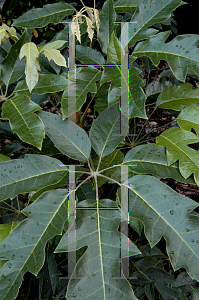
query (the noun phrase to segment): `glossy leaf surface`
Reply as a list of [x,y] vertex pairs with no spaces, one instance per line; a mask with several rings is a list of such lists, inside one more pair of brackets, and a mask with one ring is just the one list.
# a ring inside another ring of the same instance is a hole
[[179,160],[179,169],[183,177],[188,178],[193,172],[195,181],[199,186],[199,152],[187,146],[190,144],[197,143],[199,142],[199,137],[192,133],[179,128],[170,128],[164,132],[156,138],[156,145],[164,145],[167,149],[167,160],[169,165]]
[[73,14],[74,10],[73,6],[69,4],[60,2],[58,3],[44,5],[44,7],[42,8],[38,8],[28,11],[24,14],[14,21],[13,26],[20,27],[37,28],[41,28],[49,24],[50,23],[57,23],[61,21],[68,15],[69,15]]
[[67,119],[63,121],[61,117],[57,115],[41,111],[37,114],[42,120],[45,126],[45,132],[53,142],[58,149],[64,154],[74,159],[81,161],[86,161],[89,157],[91,148],[91,144],[86,132],[81,128],[73,122]]
[[41,149],[42,141],[44,137],[44,125],[38,116],[34,112],[39,110],[42,108],[30,100],[28,96],[21,94],[22,95],[17,95],[11,98],[7,101],[3,103],[2,109],[3,113],[3,117],[9,117],[10,123],[11,128],[14,133],[15,131],[22,141],[29,143]]
[[[2,300],[10,300],[16,297],[23,278],[24,273],[28,271],[35,275],[37,275],[44,263],[45,255],[45,245],[48,240],[56,235],[60,235],[67,215],[67,200],[68,194],[66,190],[60,189],[62,190],[56,190],[44,194],[31,205],[22,210],[22,213],[29,218],[21,222],[1,244],[0,242],[0,258],[7,261],[0,270],[1,286],[0,295]],[[40,209],[37,208],[39,204]]]
[[[132,290],[127,280],[122,278],[116,279],[112,277],[120,277],[120,266],[119,262],[120,258],[120,233],[117,231],[121,218],[119,210],[111,210],[111,218],[110,215],[110,210],[100,209],[109,207],[116,208],[114,201],[105,199],[98,202],[94,200],[89,200],[81,201],[77,206],[84,209],[77,210],[76,225],[76,240],[70,244],[70,249],[79,249],[84,246],[88,246],[87,250],[77,263],[76,268],[76,276],[81,278],[77,279],[74,274],[73,274],[69,282],[66,298],[69,300],[75,297],[80,298],[97,298],[105,300],[113,298],[114,299],[136,300]],[[68,234],[75,235],[75,231],[69,229],[69,230],[62,238],[57,247],[55,252],[63,252],[68,250]],[[131,256],[140,253],[134,244],[129,240],[129,250]],[[96,207],[94,210],[88,209],[90,207]],[[96,283],[97,284],[93,285],[93,277]],[[123,235],[124,240],[128,238]],[[108,225],[109,231],[106,230]],[[96,210],[97,206],[100,208]],[[88,288],[92,286],[92,289]]]
[[62,166],[61,162],[55,158],[51,158],[47,156],[35,155],[28,154],[22,159],[17,159],[0,163],[1,176],[0,187],[0,200],[4,200],[8,198],[13,198],[19,194],[38,190],[46,186],[57,183],[68,172],[66,167]]
[[177,79],[184,82],[188,68],[195,72],[199,76],[199,55],[198,42],[199,38],[198,35],[183,35],[175,37],[174,39],[167,43],[165,43],[166,38],[167,39],[170,32],[162,32],[152,37],[145,41],[138,44],[133,51],[132,56],[138,57],[145,56],[149,57],[156,67],[159,64],[160,60],[166,60],[174,75]]

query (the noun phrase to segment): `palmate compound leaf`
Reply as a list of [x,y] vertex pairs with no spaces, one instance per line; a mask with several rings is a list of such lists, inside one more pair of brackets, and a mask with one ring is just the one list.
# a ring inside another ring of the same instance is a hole
[[100,157],[100,164],[101,162],[101,158],[111,153],[116,149],[119,144],[125,137],[127,133],[128,129],[129,128],[126,128],[124,124],[121,124],[122,129],[124,133],[120,134],[120,114],[119,105],[117,102],[116,104],[110,107],[100,114],[96,120],[92,123],[91,129],[89,133],[89,137],[91,141],[92,146],[96,152]]
[[21,285],[23,277],[26,272],[30,272],[36,276],[44,264],[45,254],[45,246],[47,241],[57,235],[61,235],[64,223],[65,223],[68,217],[68,192],[64,189],[59,189],[42,194],[33,204],[32,204],[22,210],[22,213],[29,218],[22,221],[0,245],[0,260],[7,260],[7,261],[0,270],[0,300],[10,300],[15,299],[18,293],[18,290]]
[[[119,300],[127,299],[136,300],[130,285],[126,279],[112,277],[120,277],[120,233],[118,231],[119,224],[121,220],[121,215],[119,210],[114,201],[107,199],[98,201],[94,200],[85,200],[78,203],[78,209],[76,213],[76,234],[72,226],[62,238],[55,251],[55,253],[64,252],[68,251],[68,234],[76,235],[75,242],[71,242],[70,249],[76,250],[86,246],[88,247],[84,254],[77,263],[76,268],[76,279],[73,273],[68,285],[67,294],[67,300],[78,299],[95,299],[106,300],[110,299]],[[129,256],[131,256],[141,253],[129,239]],[[122,234],[123,239],[128,241],[128,238]]]
[[[63,112],[63,120],[67,117],[80,109],[86,100],[87,94],[89,92],[93,95],[97,92],[96,81],[98,81],[101,77],[102,72],[97,69],[98,68],[92,67],[84,67],[82,68],[78,68],[76,73],[75,73],[69,78],[68,83],[68,87],[64,90],[61,101]],[[72,102],[69,97],[69,95],[72,99]],[[72,103],[69,102],[71,101]]]
[[183,4],[183,1],[179,0],[166,0],[162,1],[158,0],[155,0],[151,1],[140,1],[143,3],[140,3],[136,12],[133,16],[130,21],[136,23],[133,23],[129,24],[129,47],[133,47],[136,43],[136,42],[150,37],[151,36],[155,35],[156,32],[157,34],[157,30],[152,28],[148,28],[150,27],[156,23],[158,23],[166,21],[171,16],[171,12],[177,8],[179,6]]
[[111,106],[117,102],[120,102],[121,92],[122,94],[121,83],[121,78],[123,75],[123,78],[126,83],[123,94],[125,94],[127,89],[129,92],[129,115],[132,119],[132,117],[137,117],[145,119],[147,118],[145,108],[145,104],[146,96],[143,90],[140,86],[142,79],[137,76],[140,72],[140,70],[130,65],[129,66],[129,84],[128,82],[128,78],[125,78],[121,71],[121,68],[116,66],[112,67],[105,67],[104,65],[104,70],[101,77],[100,84],[102,84],[110,80],[111,80],[111,85],[108,92],[108,105]]
[[170,128],[162,133],[160,136],[156,137],[156,145],[161,146],[159,145],[164,145],[167,149],[167,158],[168,166],[179,160],[179,168],[180,172],[184,178],[188,178],[193,172],[194,176],[194,179],[197,185],[199,185],[199,152],[187,146],[190,144],[197,143],[199,142],[199,137],[194,134],[194,133],[184,130],[180,128]]
[[10,198],[13,199],[16,195],[33,191],[36,191],[58,182],[68,173],[68,169],[62,165],[60,161],[54,158],[48,156],[31,154],[27,154],[24,158],[20,159],[16,159],[0,163],[0,201]]
[[196,105],[192,105],[184,108],[180,114],[178,116],[177,121],[180,127],[185,130],[189,131],[193,128],[197,134],[198,138],[199,136],[199,107],[197,103]]
[[144,223],[145,234],[151,246],[152,247],[158,243],[162,236],[165,238],[167,245],[167,251],[172,265],[175,271],[182,267],[186,268],[189,275],[194,279],[199,280],[199,249],[198,245],[199,241],[199,233],[198,229],[199,223],[199,214],[189,213],[198,206],[198,203],[188,198],[177,193],[172,189],[170,187],[151,176],[143,175],[137,175],[123,183],[129,193],[129,216],[138,218],[140,220]]
[[175,88],[172,87],[174,86],[170,86],[165,89],[161,93],[158,97],[156,103],[157,107],[181,111],[183,108],[183,106],[190,106],[190,105],[199,103],[199,88],[193,89],[193,85],[189,83],[185,83],[180,85]]
[[180,81],[185,82],[186,74],[188,68],[195,72],[199,76],[199,51],[198,47],[199,35],[181,35],[176,37],[172,40],[166,44],[165,42],[171,32],[162,32],[152,37],[145,41],[138,43],[133,52],[132,56],[137,58],[138,57],[145,56],[149,57],[156,67],[159,64],[160,60],[166,60],[175,77]]
[[31,101],[29,97],[25,95],[21,94],[22,95],[17,95],[4,102],[2,106],[3,118],[9,117],[10,124],[12,131],[17,133],[21,140],[28,143],[33,145],[40,149],[42,145],[42,141],[45,136],[44,125],[38,116],[34,112],[41,109],[41,107],[35,103]]
[[90,154],[91,148],[91,144],[86,132],[81,128],[73,122],[67,119],[66,118],[63,122],[61,116],[56,115],[51,113],[41,111],[37,114],[42,120],[45,126],[45,131],[48,136],[52,141],[56,147],[64,154],[72,158],[83,162],[88,160]]
[[25,70],[26,78],[26,82],[28,87],[30,91],[31,92],[34,87],[37,83],[39,78],[38,71],[40,71],[40,68],[38,60],[39,52],[36,45],[32,42],[30,42],[23,45],[20,51],[19,57],[20,61],[25,55],[26,61]]
[[20,27],[36,28],[40,28],[44,27],[50,23],[57,23],[61,21],[68,15],[69,15],[73,14],[74,10],[75,10],[73,6],[69,4],[60,2],[58,3],[44,5],[44,7],[42,8],[31,9],[21,16],[14,21],[13,26]]
[[191,178],[186,179],[180,174],[178,164],[174,164],[170,165],[167,164],[166,153],[166,148],[162,146],[156,146],[153,142],[152,144],[142,145],[137,146],[129,151],[124,158],[123,163],[124,164],[129,166],[128,170],[140,174],[150,174],[154,176],[159,179],[162,178],[172,178],[180,182],[195,184],[194,180]]

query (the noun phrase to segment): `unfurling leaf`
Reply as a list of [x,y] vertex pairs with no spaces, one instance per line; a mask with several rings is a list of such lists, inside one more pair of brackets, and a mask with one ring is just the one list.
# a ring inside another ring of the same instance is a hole
[[97,9],[94,9],[94,15],[97,29],[97,33],[99,34],[100,22],[99,13]]
[[87,29],[88,35],[91,41],[92,41],[93,35],[94,34],[93,27],[92,23],[90,19],[86,17],[87,27]]
[[26,61],[25,70],[26,78],[26,82],[28,87],[30,91],[30,93],[36,84],[37,84],[39,76],[38,75],[38,71],[40,71],[40,67],[38,61],[39,52],[36,45],[32,42],[30,42],[23,45],[20,51],[19,57],[20,61],[25,55]]

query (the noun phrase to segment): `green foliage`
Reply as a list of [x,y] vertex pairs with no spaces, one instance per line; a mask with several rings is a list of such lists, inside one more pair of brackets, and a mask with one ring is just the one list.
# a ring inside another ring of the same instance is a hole
[[[190,34],[176,37],[167,42],[170,32],[162,30],[158,33],[158,25],[169,19],[173,11],[184,2],[180,0],[117,0],[105,0],[101,11],[84,6],[78,13],[72,5],[62,2],[48,4],[41,8],[33,8],[14,20],[12,28],[4,24],[0,27],[1,111],[0,133],[6,141],[0,152],[0,300],[23,299],[75,299],[144,299],[181,300],[198,298],[199,236],[198,232],[199,218],[196,201],[182,195],[163,182],[169,178],[183,184],[199,185],[199,154],[198,150],[199,136],[199,89],[190,83],[185,83],[187,74],[195,79],[199,77],[198,44],[199,36]],[[67,22],[74,21],[71,29],[73,41],[71,46],[68,42],[68,24],[62,23],[62,31],[57,30],[49,43],[31,36],[32,29],[43,32],[45,26],[56,26],[63,21]],[[123,17],[130,20],[128,40],[124,39],[130,50],[128,79],[123,72],[120,63],[128,56],[121,44],[122,39],[119,22]],[[165,60],[170,67],[160,75],[160,80],[149,82],[150,72],[161,60]],[[172,122],[166,122],[157,129],[158,118],[150,119],[157,109],[159,119],[162,111],[171,117]],[[121,96],[128,95],[128,124],[123,123],[125,113],[121,101]],[[75,70],[68,59],[68,51],[74,51],[70,56],[84,66],[77,65]],[[25,295],[21,286],[26,285]],[[166,76],[175,76],[167,81]],[[71,263],[76,267],[71,272]],[[77,45],[75,58],[75,36]],[[126,84],[121,85],[121,77]],[[125,263],[130,256],[129,263]]]

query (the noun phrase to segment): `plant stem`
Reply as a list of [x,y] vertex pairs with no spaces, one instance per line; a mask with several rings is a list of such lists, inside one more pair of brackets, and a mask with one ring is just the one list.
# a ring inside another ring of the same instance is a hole
[[91,156],[90,154],[89,158],[91,165],[92,171],[95,171],[95,169],[93,161]]
[[6,32],[15,44],[17,41],[6,29]]
[[145,134],[137,143],[137,144],[148,135],[150,135],[152,132],[161,128],[169,125],[177,121],[176,120],[176,119],[166,124],[161,126],[154,129],[149,133]]
[[60,103],[61,105],[61,99],[59,95],[58,95],[56,91],[53,95],[55,96]]
[[84,122],[85,116],[87,112],[87,111],[91,104],[94,99],[101,88],[103,84],[101,85],[100,85],[98,89],[90,101],[85,111],[81,117],[80,122],[81,125],[84,126]]
[[50,103],[54,106],[59,113],[61,116],[62,114],[60,110],[59,110],[57,106],[53,103],[51,99],[50,98],[48,99]]
[[135,144],[138,139],[141,133],[149,120],[157,108],[157,105],[153,110],[151,114],[150,114],[148,118],[145,122],[143,126],[138,134],[138,135],[135,140]]

